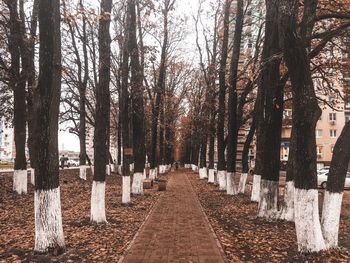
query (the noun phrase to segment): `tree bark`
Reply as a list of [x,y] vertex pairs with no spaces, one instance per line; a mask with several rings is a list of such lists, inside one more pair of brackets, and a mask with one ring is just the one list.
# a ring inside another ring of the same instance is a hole
[[237,142],[238,136],[237,113],[237,80],[240,51],[242,35],[244,14],[243,13],[243,0],[238,0],[237,3],[235,30],[233,42],[233,46],[231,58],[230,73],[230,81],[228,103],[228,125],[227,148],[227,179],[233,183],[231,184],[227,184],[227,194],[232,195],[236,194],[236,188],[234,180],[236,169]]
[[283,107],[283,85],[280,81],[280,59],[275,57],[281,52],[279,45],[278,17],[279,5],[279,1],[275,0],[266,0],[266,17],[265,32],[269,32],[265,37],[262,58],[263,64],[261,82],[262,90],[264,94],[264,108],[263,112],[264,116],[264,135],[263,141],[264,155],[263,170],[261,176],[261,186],[259,206],[258,216],[270,219],[276,219],[278,210],[277,206],[280,163],[280,153]]
[[36,162],[35,185],[34,203],[35,211],[35,245],[34,250],[41,253],[46,253],[53,250],[61,252],[65,249],[62,221],[60,199],[58,152],[58,121],[60,97],[61,85],[61,50],[60,27],[60,10],[59,1],[43,0],[39,0],[39,29],[40,37],[39,64],[39,80],[37,89],[34,95],[34,120],[35,134],[41,134],[36,139],[36,145],[37,149],[35,158]]
[[145,166],[145,140],[144,117],[145,119],[144,109],[143,92],[144,94],[142,74],[139,57],[139,52],[136,34],[136,5],[135,0],[128,0],[128,8],[130,13],[129,32],[129,46],[130,58],[131,80],[132,104],[133,140],[134,162],[134,174],[132,192],[134,194],[142,194],[143,190],[142,179]]
[[27,178],[25,149],[26,135],[26,111],[25,90],[26,84],[25,73],[21,75],[21,70],[26,71],[27,69],[23,63],[23,59],[21,64],[21,47],[23,44],[24,39],[22,37],[20,19],[18,12],[18,0],[14,1],[8,1],[7,3],[10,13],[9,25],[10,29],[8,40],[9,51],[11,58],[11,64],[9,78],[9,86],[13,91],[14,97],[14,116],[13,120],[14,128],[14,137],[16,154],[14,168],[13,185],[13,189],[17,194],[27,193]]
[[224,132],[225,114],[225,107],[226,85],[226,71],[228,51],[229,25],[231,0],[225,0],[224,9],[224,23],[223,25],[224,29],[224,33],[222,41],[222,49],[220,62],[219,77],[219,103],[218,110],[217,133],[218,157],[218,173],[220,188],[220,190],[226,190],[226,171],[225,148],[225,136]]
[[[291,1],[283,0],[280,7],[280,26],[284,56],[288,69],[292,86],[293,100],[293,127],[295,130],[295,156],[293,168],[295,187],[294,197],[295,221],[298,245],[298,250],[302,252],[316,252],[325,249],[325,243],[323,238],[319,219],[318,206],[317,176],[316,171],[316,148],[315,127],[321,113],[321,109],[318,105],[314,89],[310,66],[310,61],[307,54],[305,42],[297,31],[297,20],[299,8],[298,7],[299,1],[295,0]],[[308,9],[306,16],[310,18],[314,21],[311,17],[315,17],[316,12],[317,0],[307,2],[316,4],[313,9]]]
[[350,160],[350,120],[345,125],[334,147],[328,179],[323,203],[322,216],[322,230],[326,245],[327,248],[334,248],[338,246],[338,236],[339,224],[342,200],[345,180],[346,178]]
[[100,17],[98,34],[99,56],[99,81],[96,90],[96,103],[94,143],[94,172],[91,199],[91,216],[90,220],[94,223],[106,223],[105,204],[105,185],[107,156],[109,141],[108,136],[110,104],[110,96],[109,85],[110,81],[111,51],[110,46],[111,40],[109,32],[111,17],[112,0],[102,0],[100,7],[101,12]]

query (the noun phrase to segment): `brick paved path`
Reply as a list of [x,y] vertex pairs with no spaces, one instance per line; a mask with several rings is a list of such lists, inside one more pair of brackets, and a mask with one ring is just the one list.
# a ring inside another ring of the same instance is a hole
[[171,175],[167,185],[167,191],[162,195],[148,218],[139,233],[123,261],[121,262],[128,263],[147,262],[151,263],[178,262],[201,262],[216,263],[225,262],[220,249],[212,231],[202,210],[198,200],[185,173],[178,172]]

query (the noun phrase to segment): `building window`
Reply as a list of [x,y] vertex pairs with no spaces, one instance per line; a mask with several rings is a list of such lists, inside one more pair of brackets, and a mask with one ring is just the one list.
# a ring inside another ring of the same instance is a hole
[[337,130],[333,129],[331,129],[330,132],[330,137],[332,138],[336,138],[337,134]]
[[329,113],[329,121],[336,121],[336,113]]
[[323,130],[321,129],[316,129],[316,138],[322,138],[323,134]]
[[318,159],[322,159],[323,157],[323,147],[322,146],[318,146],[316,147],[317,153],[317,157]]

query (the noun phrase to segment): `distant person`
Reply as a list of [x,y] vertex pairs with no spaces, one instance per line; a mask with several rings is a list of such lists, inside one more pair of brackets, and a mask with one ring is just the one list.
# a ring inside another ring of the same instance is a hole
[[60,159],[61,169],[65,169],[64,168],[65,161],[66,159],[64,155],[62,155],[62,157]]

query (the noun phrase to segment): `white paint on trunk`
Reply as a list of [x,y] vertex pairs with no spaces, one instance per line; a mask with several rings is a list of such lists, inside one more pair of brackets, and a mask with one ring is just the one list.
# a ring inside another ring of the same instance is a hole
[[219,190],[222,191],[226,191],[226,171],[218,171],[218,173],[217,178],[218,176]]
[[164,165],[159,165],[159,174],[164,174],[166,171],[166,166]]
[[79,169],[80,169],[79,177],[84,180],[85,180],[87,179],[86,174],[87,166],[85,165],[80,165]]
[[132,189],[132,194],[140,195],[143,194],[143,173],[135,173],[133,174]]
[[143,180],[147,179],[147,173],[146,169],[144,169],[143,176]]
[[325,191],[324,199],[323,204],[321,224],[322,226],[322,232],[324,237],[325,243],[327,249],[332,248],[336,248],[338,245],[338,238],[339,224],[343,194],[344,193],[332,193],[328,191]]
[[324,240],[322,233],[321,228],[319,217],[318,198],[318,189],[312,189],[308,190],[295,188],[294,197],[295,220],[295,224],[297,237],[298,251],[301,252],[317,252],[325,249],[326,248]]
[[110,176],[111,174],[111,169],[109,164],[107,164],[106,167],[106,175]]
[[114,163],[110,165],[111,171],[111,173],[115,173],[115,169],[116,171],[115,166],[117,164]]
[[118,165],[117,170],[118,170],[118,174],[121,175],[122,175],[122,165]]
[[199,175],[200,179],[207,179],[208,177],[207,172],[207,168],[205,167],[201,168],[199,170]]
[[260,199],[259,203],[258,212],[258,217],[262,217],[268,219],[277,219],[278,217],[278,209],[277,205],[278,197],[279,182],[278,181],[274,181],[262,179],[261,180]]
[[253,179],[253,183],[251,195],[251,201],[255,202],[259,202],[260,198],[260,189],[261,175],[258,175],[254,174]]
[[33,186],[35,186],[35,170],[36,169],[32,168],[30,170],[30,181]]
[[209,169],[208,183],[215,183],[215,170],[213,169]]
[[92,164],[91,169],[91,173],[93,177],[94,175],[94,166]]
[[122,176],[122,202],[123,204],[127,204],[130,203],[130,176]]
[[99,224],[100,223],[106,223],[105,200],[105,182],[93,181],[92,187],[91,198],[91,216],[90,218],[91,222]]
[[226,175],[226,191],[227,195],[236,195],[237,193],[237,191],[234,179],[235,175],[235,173],[229,172],[227,172]]
[[149,179],[151,180],[155,180],[156,178],[156,169],[150,169],[149,172]]
[[36,190],[34,194],[35,225],[35,242],[34,251],[41,253],[45,253],[53,249],[64,249],[65,246],[63,229],[62,222],[61,206],[60,193],[60,187],[50,190]]
[[132,174],[134,170],[134,163],[132,163],[129,165],[130,171]]
[[15,170],[13,176],[13,191],[14,191],[18,194],[26,194],[27,192],[27,170]]
[[295,189],[294,185],[294,181],[287,181],[285,186],[284,195],[284,201],[280,216],[281,221],[282,220],[294,222],[294,193]]
[[238,189],[238,193],[240,193],[244,194],[245,192],[246,183],[248,175],[247,173],[241,173],[239,184]]

